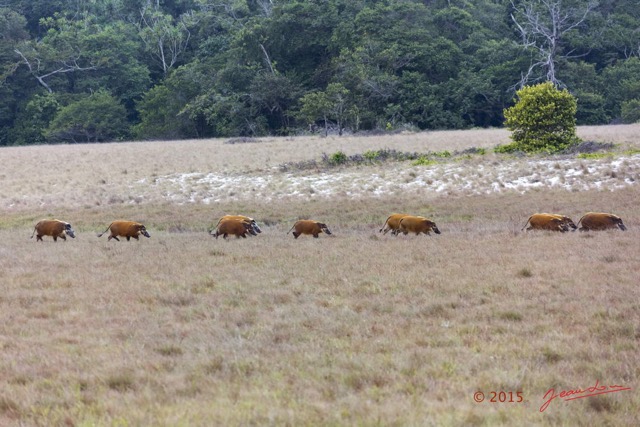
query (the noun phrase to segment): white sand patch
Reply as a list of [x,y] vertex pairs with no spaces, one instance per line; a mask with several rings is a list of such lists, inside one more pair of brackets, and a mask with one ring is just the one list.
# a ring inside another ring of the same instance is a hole
[[137,182],[137,186],[162,188],[163,199],[176,203],[189,203],[193,202],[210,203],[226,200],[244,200],[258,197],[267,200],[280,200],[288,198],[325,198],[340,194],[354,198],[375,196],[382,197],[397,192],[414,192],[425,195],[450,194],[482,194],[512,191],[523,193],[536,189],[549,188],[563,189],[570,191],[597,189],[610,191],[636,184],[640,177],[640,155],[592,160],[572,159],[548,160],[514,159],[481,163],[453,161],[427,166],[412,166],[406,162],[313,173],[306,171],[281,173],[275,172],[255,174],[177,173],[156,178],[151,181],[144,179]]

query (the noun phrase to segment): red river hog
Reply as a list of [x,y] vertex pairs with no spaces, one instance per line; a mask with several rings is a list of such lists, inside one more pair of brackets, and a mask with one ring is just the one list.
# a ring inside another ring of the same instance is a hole
[[[531,215],[521,230],[522,232],[529,223],[530,227],[526,231],[535,230],[543,230],[564,232],[568,231],[569,226],[574,223],[569,218],[561,215],[544,213],[538,213]],[[571,226],[575,229],[575,225]]]
[[210,233],[217,239],[221,234],[225,240],[229,235],[235,235],[237,239],[238,237],[246,238],[247,233],[255,236],[256,232],[251,222],[250,221],[236,218],[228,218],[219,221],[216,228],[215,233]]
[[583,224],[579,231],[600,230],[615,229],[619,228],[625,232],[626,228],[621,218],[613,214],[607,213],[598,213],[590,212],[586,214],[579,220],[578,225]]
[[385,234],[391,229],[392,235],[397,235],[400,230],[400,223],[401,219],[409,215],[406,214],[400,214],[394,213],[389,216],[386,220],[383,226],[379,231]]
[[218,227],[218,226],[223,220],[234,219],[240,220],[243,221],[248,221],[251,225],[252,228],[255,233],[249,233],[252,235],[256,235],[256,233],[260,233],[262,232],[258,225],[254,219],[243,215],[226,215],[221,218],[220,219],[214,228],[214,229]]
[[118,220],[111,223],[106,230],[97,236],[100,237],[108,231],[110,230],[111,234],[108,238],[108,241],[112,239],[119,241],[118,236],[125,237],[128,242],[132,238],[139,240],[139,235],[141,234],[149,239],[150,236],[143,224],[137,222],[122,220]]
[[559,214],[549,214],[560,219],[565,226],[567,226],[567,231],[570,227],[572,231],[575,231],[577,228],[576,224],[567,216]]
[[320,233],[324,232],[328,235],[332,234],[328,228],[326,224],[317,221],[309,220],[298,220],[287,233],[288,235],[292,230],[296,230],[292,234],[296,240],[300,235],[304,234],[309,235],[313,235],[314,238],[318,238]]
[[66,237],[65,234],[70,236],[71,238],[75,238],[75,233],[70,224],[70,223],[54,219],[43,219],[35,225],[31,238],[36,234],[37,240],[35,241],[43,241],[42,236],[51,236],[56,243],[58,237],[66,241]]
[[415,233],[417,236],[421,233],[428,235],[430,235],[431,230],[437,234],[441,234],[435,222],[431,220],[424,217],[418,216],[409,216],[411,215],[403,217],[400,221],[399,226],[399,231],[406,235],[410,232]]

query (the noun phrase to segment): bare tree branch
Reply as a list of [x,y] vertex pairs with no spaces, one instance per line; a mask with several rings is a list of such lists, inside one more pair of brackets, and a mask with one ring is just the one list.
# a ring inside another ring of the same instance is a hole
[[269,56],[263,44],[259,44],[260,48],[261,48],[263,53],[265,57],[265,61],[268,65],[272,74],[274,75],[276,74]]
[[273,0],[258,0],[257,3],[262,9],[264,13],[265,16],[269,16],[271,15],[274,4]]
[[557,62],[561,59],[567,59],[576,57],[572,51],[567,54],[561,54],[561,41],[567,33],[583,25],[588,15],[598,4],[597,0],[589,0],[581,9],[575,8],[563,9],[561,0],[529,0],[518,6],[511,0],[511,4],[514,10],[511,17],[522,39],[521,44],[524,49],[534,48],[537,52],[537,61],[533,62],[519,83],[520,88],[530,82],[535,69],[541,68],[546,71],[546,80],[550,81],[557,86],[563,86],[562,82],[557,78],[556,71]]
[[47,73],[41,74],[41,62],[39,58],[34,58],[35,63],[35,67],[23,52],[17,48],[13,51],[22,58],[22,63],[26,65],[30,73],[48,92],[52,93],[53,91],[50,86],[46,83],[45,79],[58,74],[72,72],[94,70],[98,68],[96,66],[84,67],[80,66],[75,58],[69,63],[65,61],[59,61],[62,67]]

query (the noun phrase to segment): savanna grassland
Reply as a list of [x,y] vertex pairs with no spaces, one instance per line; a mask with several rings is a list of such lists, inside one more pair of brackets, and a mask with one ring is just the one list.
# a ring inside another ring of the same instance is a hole
[[[632,425],[640,424],[640,261],[639,172],[640,125],[578,128],[584,140],[615,144],[608,151],[586,156],[571,155],[527,158],[493,154],[490,148],[509,139],[503,130],[443,132],[364,137],[267,139],[231,144],[221,140],[0,148],[0,353],[0,425],[210,426],[215,425]],[[608,211],[622,216],[628,231],[556,233],[520,231],[531,213],[559,212],[578,220],[587,211]],[[349,156],[380,148],[411,152],[451,152],[427,162],[393,161],[326,167],[318,159],[340,150]],[[443,234],[393,237],[378,232],[388,214],[399,211],[425,215],[435,220]],[[225,212],[254,216],[264,233],[247,239],[215,239],[206,232]],[[115,218],[144,222],[152,236],[148,240],[115,242],[96,237]],[[65,242],[30,239],[34,223],[48,216],[70,221],[78,236]],[[547,391],[585,389],[597,385],[621,385],[629,390],[566,401],[558,397],[541,413]],[[287,231],[299,217],[325,221],[334,235],[294,239]],[[491,391],[521,393],[523,402],[490,402]],[[477,391],[485,393],[484,403],[473,401]]]

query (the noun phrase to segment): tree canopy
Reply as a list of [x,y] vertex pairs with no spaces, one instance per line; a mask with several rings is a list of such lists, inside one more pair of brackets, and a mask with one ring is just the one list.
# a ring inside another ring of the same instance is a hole
[[159,0],[84,0],[35,2],[30,0],[3,0],[0,9],[0,145],[95,141],[276,135],[406,129],[457,129],[504,125],[504,110],[513,105],[516,91],[535,82],[551,81],[577,98],[577,125],[636,121],[640,116],[640,9],[634,1],[524,0]]

